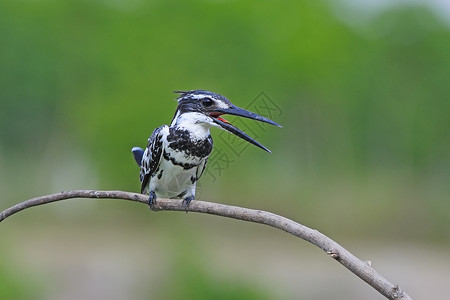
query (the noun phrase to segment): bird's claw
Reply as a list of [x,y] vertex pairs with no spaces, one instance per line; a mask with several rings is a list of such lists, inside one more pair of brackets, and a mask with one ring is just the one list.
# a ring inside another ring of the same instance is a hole
[[182,203],[186,210],[187,213],[188,209],[188,208],[191,201],[194,200],[194,196],[191,196],[184,198]]
[[152,209],[152,207],[156,202],[156,195],[154,191],[150,191],[149,195],[148,204],[150,209]]

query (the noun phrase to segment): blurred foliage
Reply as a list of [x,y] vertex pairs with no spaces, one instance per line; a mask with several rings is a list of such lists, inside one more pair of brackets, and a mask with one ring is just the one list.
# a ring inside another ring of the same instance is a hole
[[[123,183],[124,175],[131,175],[130,162],[123,158],[132,144],[145,144],[145,138],[155,126],[169,122],[175,107],[170,90],[204,88],[223,93],[236,103],[244,106],[263,88],[284,110],[286,115],[279,121],[285,124],[283,132],[270,133],[288,158],[313,159],[314,168],[337,171],[354,168],[367,172],[374,167],[405,168],[417,175],[440,168],[443,162],[448,163],[447,129],[450,122],[447,116],[449,88],[446,82],[450,72],[449,30],[425,9],[405,8],[383,14],[365,27],[355,30],[336,18],[323,3],[286,2],[281,8],[277,2],[235,1],[219,3],[204,1],[181,3],[174,1],[140,3],[76,1],[14,2],[6,1],[1,4],[1,33],[3,46],[1,50],[1,146],[5,154],[21,151],[22,155],[31,155],[37,150],[45,150],[51,138],[68,138],[70,145],[79,143],[92,154],[100,170],[104,182]],[[124,174],[113,170],[128,170]],[[305,146],[312,147],[304,154]],[[258,160],[264,155],[257,153]]]
[[163,295],[160,295],[160,299],[240,299],[275,299],[274,295],[270,295],[270,290],[261,286],[254,286],[249,282],[236,278],[221,278],[215,274],[214,270],[203,270],[198,261],[191,259],[196,256],[192,254],[175,262],[176,269],[174,271],[174,277],[166,281]]
[[26,299],[35,299],[39,298],[41,293],[38,285],[36,284],[37,278],[29,278],[29,276],[24,276],[10,266],[6,264],[4,260],[0,260],[0,298],[5,299],[15,299],[19,300]]
[[[430,232],[422,237],[442,236],[442,225],[447,223],[450,161],[449,127],[450,30],[423,6],[398,6],[357,25],[344,22],[326,2],[285,1],[282,5],[274,1],[173,2],[72,1],[3,1],[0,5],[0,33],[3,45],[0,49],[0,142],[3,194],[15,202],[28,196],[64,189],[93,188],[139,190],[137,170],[130,153],[131,146],[145,146],[147,138],[155,127],[169,123],[176,106],[174,90],[207,89],[222,93],[238,105],[246,107],[262,91],[282,110],[275,120],[284,125],[283,130],[265,126],[257,138],[274,151],[270,156],[252,147],[231,158],[232,163],[220,172],[209,167],[215,178],[203,178],[202,197],[217,201],[254,204],[274,198],[283,199],[278,205],[281,212],[289,212],[291,208],[308,208],[330,222],[337,219],[325,207],[333,201],[334,187],[340,190],[339,202],[347,194],[348,210],[359,215],[359,208],[376,206],[380,214],[364,214],[367,226],[377,232],[380,225],[387,226],[383,214],[387,206],[394,205],[406,221],[401,231],[418,222],[430,222]],[[230,153],[218,130],[212,129],[217,149]],[[27,182],[28,189],[12,197],[11,191],[22,182]],[[258,125],[244,122],[251,129]]]
[[[396,6],[360,23],[353,23],[335,12],[336,1],[124,1],[48,0],[43,1],[0,1],[0,196],[4,207],[32,196],[65,189],[88,188],[139,190],[138,171],[130,153],[131,146],[145,146],[147,138],[155,127],[169,123],[176,107],[174,90],[207,89],[223,94],[238,106],[246,107],[262,90],[283,112],[273,120],[285,125],[283,129],[264,127],[257,138],[274,152],[270,155],[253,147],[232,157],[232,163],[224,171],[213,171],[216,178],[206,177],[200,182],[201,199],[256,207],[284,214],[337,236],[364,236],[448,243],[450,156],[449,130],[450,126],[450,29],[424,6]],[[213,129],[215,148],[230,153],[225,140],[218,139],[219,131]],[[223,288],[204,290],[206,296],[223,294]],[[252,296],[254,291],[237,286],[238,294]],[[197,280],[205,285],[212,286],[200,270]],[[93,206],[95,213],[104,210]],[[244,121],[251,128],[258,126]]]

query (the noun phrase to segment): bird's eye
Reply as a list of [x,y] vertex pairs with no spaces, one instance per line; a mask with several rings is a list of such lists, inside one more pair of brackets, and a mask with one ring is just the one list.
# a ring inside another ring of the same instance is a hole
[[212,103],[214,103],[212,99],[208,98],[204,98],[202,101],[202,105],[205,107],[209,107],[210,106],[214,104]]

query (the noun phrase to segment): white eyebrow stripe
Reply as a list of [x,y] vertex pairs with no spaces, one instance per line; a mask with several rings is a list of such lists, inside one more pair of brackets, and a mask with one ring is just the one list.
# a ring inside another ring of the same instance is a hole
[[[225,102],[220,99],[215,98],[213,95],[207,94],[192,94],[187,97],[194,100],[197,100],[207,98],[212,99],[216,104],[218,108],[220,108],[224,109],[229,108],[229,105]],[[178,100],[180,100],[184,99],[184,97],[183,97]]]
[[189,95],[190,98],[195,99],[209,98],[213,98],[212,99],[214,98],[207,94],[195,94],[193,95]]

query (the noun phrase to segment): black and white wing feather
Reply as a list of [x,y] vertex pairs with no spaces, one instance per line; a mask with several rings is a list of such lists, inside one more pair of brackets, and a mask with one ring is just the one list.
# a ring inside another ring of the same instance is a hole
[[140,169],[141,193],[145,191],[151,177],[158,169],[161,160],[163,148],[163,138],[162,129],[168,125],[164,125],[155,129],[152,134],[148,140],[148,144],[143,154]]

